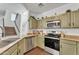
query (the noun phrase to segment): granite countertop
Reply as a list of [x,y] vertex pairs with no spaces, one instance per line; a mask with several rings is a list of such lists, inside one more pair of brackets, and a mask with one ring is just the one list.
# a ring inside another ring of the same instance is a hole
[[65,35],[62,37],[60,38],[62,39],[74,41],[78,41],[79,43],[79,36],[77,35]]

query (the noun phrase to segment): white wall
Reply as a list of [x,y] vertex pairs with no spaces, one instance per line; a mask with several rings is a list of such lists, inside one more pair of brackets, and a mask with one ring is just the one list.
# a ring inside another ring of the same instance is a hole
[[[5,21],[5,25],[8,26],[13,27],[14,25],[14,24],[11,20],[11,13],[18,13],[22,16],[21,20],[24,20],[22,19],[27,17],[26,15],[26,17],[22,14],[27,11],[26,9],[22,4],[18,3],[9,3],[11,4],[7,3],[1,3],[0,6],[0,10],[5,11],[6,11],[4,19]],[[17,34],[21,34],[19,33],[17,32]],[[24,17],[23,18],[23,16],[24,16]],[[1,24],[1,23],[0,22],[0,24]],[[0,31],[1,31],[1,30],[0,29]]]
[[22,16],[21,14],[21,30],[20,37],[22,37],[26,36],[29,30],[29,25],[28,21],[29,15],[29,11],[28,10],[24,12]]

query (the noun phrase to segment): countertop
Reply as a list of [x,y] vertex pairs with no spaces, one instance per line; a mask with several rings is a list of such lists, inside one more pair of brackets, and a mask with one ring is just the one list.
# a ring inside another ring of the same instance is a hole
[[78,36],[74,35],[65,35],[62,37],[60,38],[62,39],[74,41],[78,41],[79,43],[79,36],[77,35]]
[[[6,46],[2,48],[0,48],[0,54],[1,54],[11,47],[15,44],[17,43],[25,37],[28,37],[26,38],[35,36],[37,35],[27,35],[23,37],[19,39],[18,39],[15,41]],[[9,36],[11,37],[6,37],[1,39],[3,40],[8,38],[12,38],[13,37],[13,38],[18,36]]]

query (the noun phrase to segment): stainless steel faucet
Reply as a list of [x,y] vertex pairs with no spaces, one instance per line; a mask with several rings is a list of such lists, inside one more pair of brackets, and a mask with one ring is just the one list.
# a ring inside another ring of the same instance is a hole
[[0,26],[0,27],[2,31],[2,37],[5,37],[5,31],[4,27]]

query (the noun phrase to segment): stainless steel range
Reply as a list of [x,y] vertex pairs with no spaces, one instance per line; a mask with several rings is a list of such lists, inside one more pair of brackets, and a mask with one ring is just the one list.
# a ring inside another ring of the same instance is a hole
[[54,55],[59,55],[60,47],[60,36],[62,35],[53,33],[47,33],[49,34],[45,36],[45,51],[46,51]]

